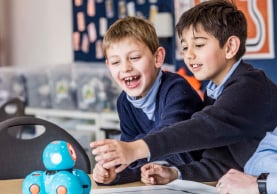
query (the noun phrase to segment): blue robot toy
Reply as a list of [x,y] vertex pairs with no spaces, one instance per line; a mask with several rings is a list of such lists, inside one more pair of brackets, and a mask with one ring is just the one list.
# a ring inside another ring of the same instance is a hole
[[72,145],[67,142],[63,141],[53,141],[46,146],[43,152],[42,160],[47,171],[40,171],[42,170],[35,171],[26,176],[23,182],[22,187],[23,194],[89,194],[91,187],[91,181],[87,173],[82,170],[78,169],[74,169],[76,161],[76,153]]

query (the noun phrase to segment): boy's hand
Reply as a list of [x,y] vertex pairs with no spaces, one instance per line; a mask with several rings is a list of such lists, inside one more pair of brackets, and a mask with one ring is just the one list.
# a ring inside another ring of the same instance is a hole
[[231,169],[224,175],[220,178],[217,185],[216,186],[219,193],[222,194],[228,193],[229,194],[249,194],[247,193],[255,194],[259,194],[258,186],[257,181],[257,177],[252,176],[239,171],[234,169]]
[[107,169],[103,168],[101,164],[97,163],[94,168],[93,171],[93,177],[94,181],[99,182],[97,183],[109,184],[115,179],[117,174],[116,175],[115,168],[113,168]]
[[176,169],[153,163],[149,163],[141,167],[141,181],[146,184],[149,185],[157,185],[166,184],[178,178],[178,174],[176,170]]
[[91,143],[90,145],[93,149],[91,154],[96,155],[95,160],[101,164],[104,168],[108,169],[112,167],[117,167],[115,171],[117,173],[118,173],[122,171],[130,164],[136,160],[137,160],[136,154],[136,150],[138,150],[134,148],[134,143],[132,142],[125,142],[117,140],[111,139],[107,139],[103,140],[97,141]]

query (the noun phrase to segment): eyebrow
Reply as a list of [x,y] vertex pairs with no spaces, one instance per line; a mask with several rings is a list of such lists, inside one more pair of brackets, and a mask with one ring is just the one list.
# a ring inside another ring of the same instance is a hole
[[[207,40],[209,38],[204,37],[200,36],[202,37],[195,37],[193,38],[194,40],[201,39]],[[181,39],[181,43],[184,43],[185,42],[184,39]]]

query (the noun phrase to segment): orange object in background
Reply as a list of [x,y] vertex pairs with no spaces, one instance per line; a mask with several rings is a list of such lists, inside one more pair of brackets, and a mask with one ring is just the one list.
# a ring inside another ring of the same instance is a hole
[[181,67],[176,73],[185,78],[190,84],[197,92],[201,98],[202,100],[204,96],[204,95],[203,91],[201,89],[202,83],[193,76],[192,75],[188,75],[185,68],[183,67]]

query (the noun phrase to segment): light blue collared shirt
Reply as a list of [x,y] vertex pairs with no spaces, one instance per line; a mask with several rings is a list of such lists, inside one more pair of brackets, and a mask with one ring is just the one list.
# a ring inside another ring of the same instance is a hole
[[215,99],[217,99],[220,94],[221,94],[223,89],[226,82],[235,70],[239,64],[241,60],[241,59],[237,61],[232,67],[228,73],[225,77],[220,85],[218,86],[216,86],[211,80],[208,84],[206,88],[207,92],[207,95],[212,98]]
[[266,136],[263,139],[260,143],[257,149],[250,159],[249,159],[244,168],[245,173],[255,176],[259,176],[262,173],[270,173],[267,178],[267,193],[269,194],[273,194],[277,193],[277,183],[276,185],[277,179],[277,127],[276,127],[273,132],[267,132]]
[[154,112],[155,112],[156,104],[156,98],[159,88],[161,81],[162,73],[161,69],[152,87],[147,94],[147,95],[142,98],[138,99],[135,98],[127,95],[127,98],[129,102],[133,104],[136,108],[140,108],[147,116],[149,120],[155,121]]

